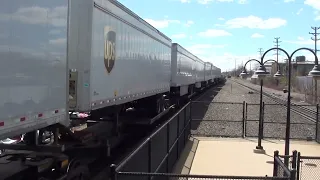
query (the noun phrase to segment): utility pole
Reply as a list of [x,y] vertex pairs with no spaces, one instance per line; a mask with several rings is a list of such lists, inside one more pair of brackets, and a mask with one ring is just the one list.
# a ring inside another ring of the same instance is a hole
[[236,59],[234,59],[235,61],[235,70],[234,77],[236,77],[236,73],[237,69],[236,64]]
[[262,56],[264,52],[263,49],[264,48],[259,48],[258,52],[260,53],[260,62],[262,57]]
[[[275,42],[275,47],[278,48],[280,47],[279,43],[282,41],[279,41],[280,37],[275,37],[274,40],[275,38],[274,44]],[[276,52],[275,56],[276,54],[276,60],[278,64],[279,51],[277,48]]]
[[263,48],[259,48],[258,52],[260,53],[260,59],[262,57],[264,50],[263,52]]
[[[252,75],[251,72],[252,72],[251,63],[253,62],[250,62],[250,72],[249,70],[250,74],[251,75]],[[249,61],[251,59],[249,56]]]
[[[317,41],[320,40],[318,37],[319,34],[320,36],[320,33],[318,31],[320,28],[320,27],[312,27],[310,28],[314,31],[313,33],[309,32],[309,34],[315,36],[310,38],[315,42],[315,46],[314,51],[316,55],[319,50],[317,48]],[[318,101],[317,85],[317,81],[318,80],[314,79],[315,85],[315,103],[319,102]]]
[[[278,44],[282,41],[279,41],[280,37],[275,37],[274,40],[275,38],[274,44],[275,42],[275,47],[278,48],[279,48],[280,45]],[[276,57],[276,62],[278,63],[279,57],[279,51],[280,50],[276,49],[276,55],[275,53]],[[276,80],[276,84],[278,87],[279,83],[279,81],[277,78]],[[277,71],[280,70],[278,68],[278,64],[277,65],[276,63]]]

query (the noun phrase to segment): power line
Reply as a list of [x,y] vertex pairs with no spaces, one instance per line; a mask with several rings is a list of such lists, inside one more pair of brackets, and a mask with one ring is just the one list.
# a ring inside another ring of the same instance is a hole
[[[279,41],[280,37],[275,37],[274,40],[275,38],[274,44],[275,42],[275,47],[278,48],[279,48],[280,45],[278,44],[282,41]],[[278,64],[279,53],[279,50],[277,49],[276,48],[276,53],[273,55],[276,55],[276,60]]]
[[317,41],[320,40],[318,37],[319,34],[320,36],[320,33],[318,31],[320,28],[320,27],[311,27],[314,32],[313,33],[309,32],[309,34],[313,35],[315,37],[311,37],[311,38],[315,43],[314,53],[315,51],[316,55],[319,50],[317,48]]

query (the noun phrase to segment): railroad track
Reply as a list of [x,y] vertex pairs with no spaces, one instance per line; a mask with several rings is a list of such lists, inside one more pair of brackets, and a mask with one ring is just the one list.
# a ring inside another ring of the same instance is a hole
[[[308,120],[315,123],[317,120],[317,113],[316,111],[304,106],[296,104],[297,103],[291,103],[291,111],[296,113]],[[275,104],[279,104],[284,106],[287,107],[287,100],[282,99],[277,96],[274,95],[266,92],[263,92],[263,95],[270,98],[273,101],[277,103]],[[236,83],[253,91],[260,93],[260,90],[258,90],[254,88],[239,82],[235,80],[231,80]]]

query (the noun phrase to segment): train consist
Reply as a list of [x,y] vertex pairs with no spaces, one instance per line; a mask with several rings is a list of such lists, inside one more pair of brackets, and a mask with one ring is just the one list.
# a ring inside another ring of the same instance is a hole
[[[154,116],[162,113],[172,104],[179,105],[181,101],[186,100],[196,92],[210,85],[219,83],[222,79],[221,70],[209,62],[203,61],[172,40],[117,1],[113,0],[57,0],[48,2],[40,0],[24,1],[6,1],[0,12],[4,17],[0,21],[1,26],[0,57],[2,64],[0,68],[0,139],[3,139],[24,134],[24,143],[30,146],[1,145],[0,149],[24,149],[41,144],[42,131],[54,129],[64,127],[68,129],[75,121],[84,120],[105,121],[112,122],[112,130],[119,128],[120,124],[118,116],[129,108],[142,108]],[[13,177],[26,166],[21,164],[9,172],[0,170],[1,177]],[[54,130],[54,142],[61,136]],[[70,171],[70,163],[60,160],[69,168],[63,167]],[[33,15],[39,13],[39,18]]]

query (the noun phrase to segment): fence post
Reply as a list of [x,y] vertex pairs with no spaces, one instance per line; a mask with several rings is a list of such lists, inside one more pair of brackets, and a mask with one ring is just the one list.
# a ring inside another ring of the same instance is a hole
[[280,156],[279,155],[279,151],[274,151],[274,160],[273,175],[274,177],[278,177],[278,163],[276,159],[276,157]]
[[292,169],[297,169],[297,151],[295,150],[293,151],[292,164]]
[[179,140],[180,142],[179,135],[180,135],[179,131],[180,127],[179,128],[180,124],[180,115],[181,111],[178,115],[177,113],[177,139],[176,137],[177,141],[177,150],[176,154],[177,152],[177,157],[179,157]]
[[298,152],[297,157],[297,162],[296,175],[296,179],[299,180],[300,174],[300,168],[301,158],[301,154],[302,153]]
[[245,130],[245,122],[246,124],[245,117],[245,110],[246,104],[244,100],[243,103],[243,109],[242,113],[243,111],[242,124],[242,135],[244,139],[245,137],[245,133],[246,135]]
[[115,164],[111,164],[110,167],[110,180],[117,180],[117,179],[116,165]]
[[247,117],[248,109],[248,103],[246,103],[245,113],[245,117],[247,121],[248,115]]
[[167,154],[166,163],[167,169],[166,167],[166,171],[168,174],[170,170],[169,169],[169,152],[171,147],[170,146],[170,122],[166,125],[167,129]]
[[151,152],[152,148],[152,138],[150,138],[148,142],[148,172],[151,173],[152,167],[152,150]]
[[184,136],[183,134],[184,142],[184,147],[185,147],[187,140],[186,136],[186,132],[187,128],[186,130],[187,124],[187,117],[186,119],[187,115],[187,110],[188,106],[186,106],[184,110],[184,124],[183,129],[184,133],[183,131]]
[[319,117],[319,104],[317,104],[316,107],[316,136],[315,134],[316,138],[315,136],[316,142],[320,143],[319,142],[318,139],[318,131]]
[[192,106],[193,102],[191,100],[190,105],[190,113],[189,117],[190,115],[189,120],[189,133],[188,131],[189,135],[188,137],[191,137],[191,130],[192,116]]
[[297,173],[296,169],[292,169],[291,171],[290,169],[290,180],[296,180],[296,173]]
[[262,133],[261,131],[262,137],[263,140],[264,136],[264,116],[265,104],[263,101],[262,106],[262,107],[261,122],[262,120],[261,124],[262,122],[262,127],[261,129]]

